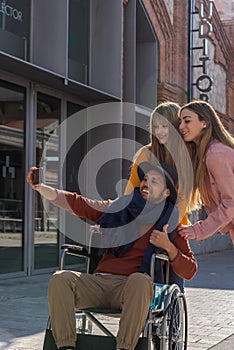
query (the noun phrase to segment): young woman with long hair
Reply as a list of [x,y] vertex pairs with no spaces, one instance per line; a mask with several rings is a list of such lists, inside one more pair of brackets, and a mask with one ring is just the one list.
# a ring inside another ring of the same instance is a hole
[[179,181],[178,190],[178,199],[177,203],[180,211],[180,223],[189,224],[187,213],[189,209],[190,198],[193,182],[193,170],[189,154],[186,146],[179,132],[179,117],[180,106],[174,102],[167,101],[160,104],[154,109],[151,115],[150,120],[149,135],[150,143],[140,148],[133,158],[133,163],[128,183],[125,190],[125,194],[130,194],[134,187],[138,187],[140,183],[140,179],[138,178],[137,169],[138,164],[145,161],[156,164],[166,163],[177,169]]
[[213,107],[208,102],[202,101],[193,101],[186,104],[181,108],[179,117],[180,123],[179,128],[184,140],[188,146],[194,170],[194,183],[192,197],[193,204],[203,204],[208,215],[204,221],[200,221],[190,226],[180,226],[180,234],[189,239],[196,239],[199,241],[207,238],[218,232],[224,233],[229,232],[234,244],[234,139],[229,132],[225,129]]

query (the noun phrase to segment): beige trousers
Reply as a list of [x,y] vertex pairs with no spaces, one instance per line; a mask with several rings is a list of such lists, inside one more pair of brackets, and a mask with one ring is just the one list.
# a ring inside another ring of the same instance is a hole
[[75,308],[85,308],[92,307],[122,309],[118,333],[116,338],[117,344],[117,349],[134,349],[137,343],[145,323],[153,295],[153,285],[152,280],[147,274],[135,273],[129,276],[115,275],[91,275],[73,271],[63,270],[55,272],[50,280],[48,288],[48,298],[50,313],[52,330],[56,343],[58,347],[67,346],[75,346],[76,338]]

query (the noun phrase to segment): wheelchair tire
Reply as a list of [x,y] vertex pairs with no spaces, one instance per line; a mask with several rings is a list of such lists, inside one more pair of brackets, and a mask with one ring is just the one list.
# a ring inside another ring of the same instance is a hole
[[153,348],[151,349],[156,350],[160,350],[160,339],[157,335],[153,335],[152,340],[152,342]]
[[169,334],[168,345],[168,349],[171,350],[186,350],[187,348],[188,325],[188,321],[187,306],[185,297],[183,293],[178,293],[180,294],[177,294],[172,302],[170,313]]

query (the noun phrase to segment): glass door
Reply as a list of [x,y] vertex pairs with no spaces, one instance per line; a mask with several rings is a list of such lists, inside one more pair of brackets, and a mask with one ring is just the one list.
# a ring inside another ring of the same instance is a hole
[[[59,165],[60,161],[59,156],[59,137],[57,129],[60,123],[61,107],[61,100],[55,97],[39,92],[37,94],[37,108],[36,131],[36,165],[43,167],[43,173],[44,181],[47,185],[58,188],[59,184]],[[46,201],[42,200],[41,196],[37,192],[35,195],[35,210],[34,218],[35,222],[34,243],[34,269],[42,269],[58,266],[58,249],[59,235],[57,227],[58,221],[59,220],[58,209]]]
[[24,155],[25,151],[24,147],[25,141],[24,131],[26,111],[26,91],[23,87],[0,80],[0,274],[24,271],[24,230],[23,219],[24,215],[23,211],[24,205],[24,186],[25,182],[24,173]]

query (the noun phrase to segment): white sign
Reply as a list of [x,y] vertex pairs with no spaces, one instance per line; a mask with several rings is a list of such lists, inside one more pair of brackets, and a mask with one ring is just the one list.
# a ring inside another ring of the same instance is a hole
[[[197,78],[196,82],[191,84],[199,90],[200,95],[200,99],[203,100],[208,101],[209,99],[208,93],[212,90],[213,83],[213,79],[207,74],[207,63],[210,59],[208,53],[208,39],[212,32],[213,32],[213,28],[211,23],[211,19],[213,10],[213,0],[209,0],[208,5],[208,14],[206,15],[204,11],[204,0],[200,0],[199,5],[199,28],[194,31],[198,31],[199,37],[202,41],[202,46],[197,48],[202,50],[201,55],[199,58],[200,64],[191,66],[194,68],[202,68],[202,74]],[[197,49],[196,47],[192,49]]]
[[7,173],[9,173],[11,176],[11,178],[15,178],[15,167],[10,166],[10,156],[6,156],[5,166],[4,164],[2,167],[2,177],[5,178],[7,177]]
[[9,5],[4,2],[0,2],[0,14],[2,13],[4,15],[17,21],[18,21],[22,22],[23,18],[23,15],[21,11]]

